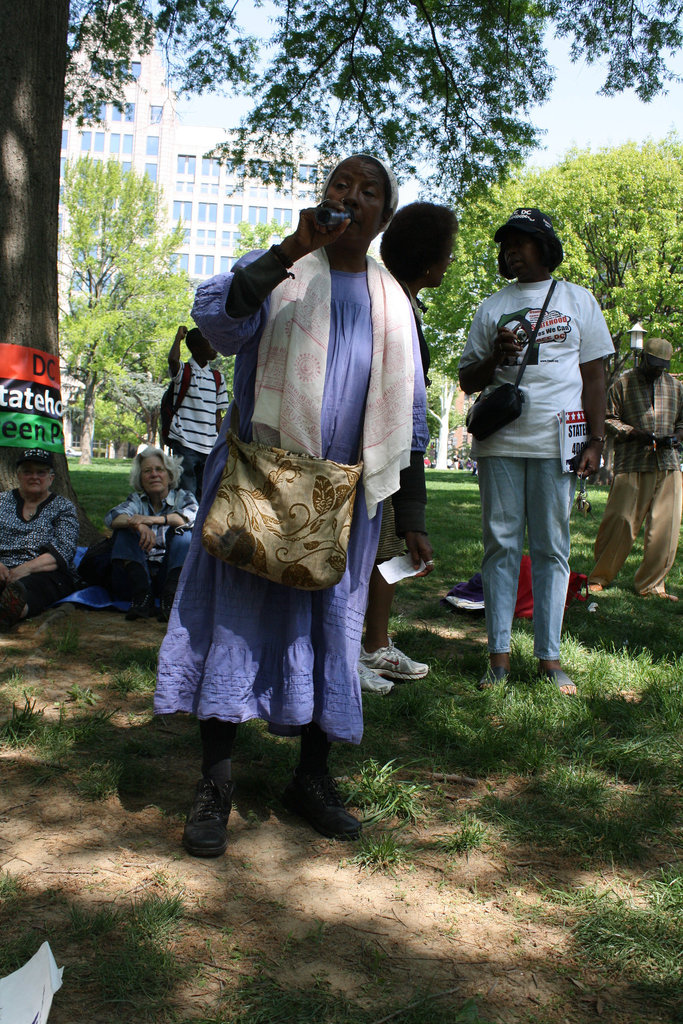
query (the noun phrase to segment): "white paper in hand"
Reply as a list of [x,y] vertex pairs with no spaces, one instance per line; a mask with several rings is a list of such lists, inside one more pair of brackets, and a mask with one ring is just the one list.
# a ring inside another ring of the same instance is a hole
[[54,993],[61,987],[63,968],[58,968],[48,942],[44,942],[34,956],[24,966],[0,981],[0,1023],[5,1024],[46,1024]]
[[405,578],[417,575],[426,568],[424,561],[421,561],[419,568],[415,569],[409,554],[402,554],[379,564],[378,567],[379,571],[389,584],[395,583]]

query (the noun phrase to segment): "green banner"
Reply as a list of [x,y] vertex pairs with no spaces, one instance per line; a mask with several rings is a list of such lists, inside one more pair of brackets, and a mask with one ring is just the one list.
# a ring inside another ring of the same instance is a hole
[[64,440],[61,420],[44,416],[0,409],[0,445],[12,447],[27,448],[38,447],[57,452],[64,452]]

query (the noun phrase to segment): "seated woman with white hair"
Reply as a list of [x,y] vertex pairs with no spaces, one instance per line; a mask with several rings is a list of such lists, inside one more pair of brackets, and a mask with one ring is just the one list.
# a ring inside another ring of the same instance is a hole
[[183,459],[176,459],[159,448],[147,447],[134,457],[130,478],[133,492],[105,516],[105,524],[113,529],[112,570],[112,587],[117,597],[132,599],[126,619],[149,618],[155,608],[155,596],[160,598],[159,621],[167,621],[184,561],[190,545],[191,531],[199,506],[193,493],[178,488]]

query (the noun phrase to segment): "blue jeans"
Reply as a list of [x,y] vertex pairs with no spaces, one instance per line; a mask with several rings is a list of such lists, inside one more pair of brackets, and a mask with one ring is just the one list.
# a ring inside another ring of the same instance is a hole
[[201,497],[202,490],[204,466],[208,455],[191,449],[172,439],[170,447],[174,455],[182,458],[182,470],[178,487],[195,495],[198,501]]
[[142,565],[155,592],[160,594],[167,576],[172,570],[182,567],[190,546],[193,531],[189,529],[177,533],[170,527],[166,533],[166,552],[157,572],[150,574],[150,564],[146,554],[139,545],[139,534],[126,528],[115,530],[113,535],[112,562],[112,588],[117,597],[126,599],[132,596],[129,582],[125,569],[125,562],[133,561]]
[[569,566],[570,537],[569,522],[576,481],[576,474],[562,474],[560,458],[544,459],[487,456],[478,460],[478,471],[481,500],[484,549],[482,571],[489,654],[508,653],[518,586],[519,572],[526,527],[532,569],[534,644],[535,658],[551,661],[559,659],[560,639],[570,571]]

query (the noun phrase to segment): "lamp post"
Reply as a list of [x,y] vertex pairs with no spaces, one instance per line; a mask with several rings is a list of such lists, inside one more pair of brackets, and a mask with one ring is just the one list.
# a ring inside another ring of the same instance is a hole
[[642,352],[645,331],[641,323],[638,320],[629,331],[630,339],[630,347],[633,357],[634,367],[638,366]]

